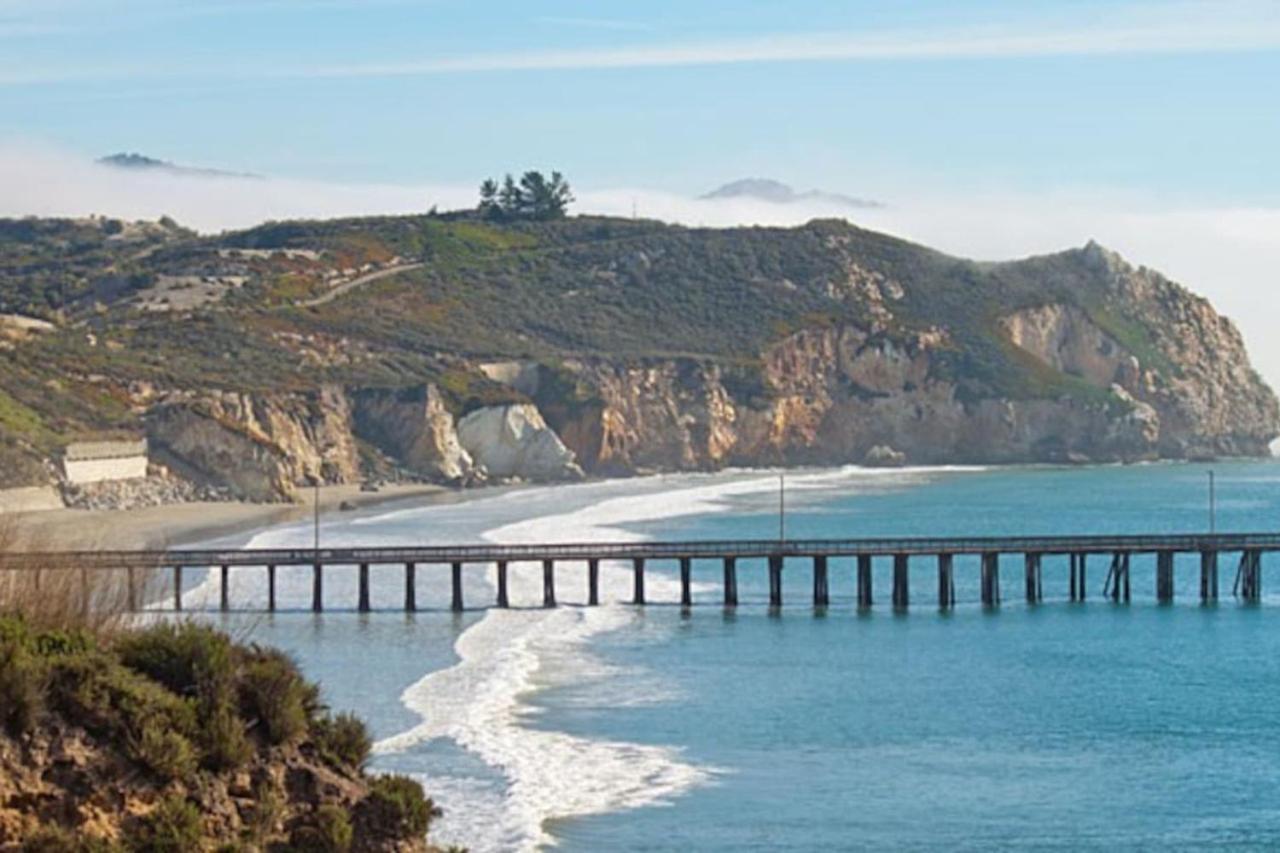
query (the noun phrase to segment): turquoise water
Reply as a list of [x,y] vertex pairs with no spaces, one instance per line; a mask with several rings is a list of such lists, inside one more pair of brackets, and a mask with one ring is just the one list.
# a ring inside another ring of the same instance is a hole
[[[808,562],[787,563],[782,613],[769,615],[763,566],[744,562],[739,572],[741,606],[731,614],[719,607],[719,563],[695,563],[695,608],[688,614],[675,605],[674,565],[653,564],[652,605],[640,613],[622,604],[586,610],[399,614],[288,614],[252,620],[256,638],[286,645],[326,684],[333,704],[360,709],[385,741],[375,767],[422,774],[448,810],[441,838],[469,842],[477,849],[529,849],[553,840],[564,850],[1115,849],[1273,848],[1280,845],[1280,629],[1280,582],[1265,574],[1263,604],[1245,607],[1230,598],[1235,565],[1223,560],[1221,603],[1199,606],[1197,561],[1178,561],[1175,605],[1154,604],[1153,561],[1134,560],[1132,605],[1103,602],[1103,560],[1090,566],[1088,603],[1067,603],[1066,561],[1044,561],[1044,605],[1024,604],[1020,560],[1004,564],[1002,607],[979,607],[976,562],[956,560],[957,609],[938,613],[934,562],[912,561],[910,613],[896,615],[887,606],[889,565],[876,564],[876,608],[857,613],[851,561],[832,561],[830,609],[813,612]],[[1137,467],[876,473],[850,471],[789,474],[787,535],[795,538],[906,535],[1203,531],[1208,525],[1206,468],[1155,464]],[[730,474],[588,485],[333,524],[333,540],[643,536],[663,539],[776,536],[776,477]],[[1273,529],[1280,521],[1280,468],[1270,462],[1217,464],[1217,528],[1224,531]],[[582,573],[563,568],[561,600],[575,600]],[[490,591],[477,567],[467,585],[477,606]],[[287,529],[269,534],[282,542],[301,532]]]

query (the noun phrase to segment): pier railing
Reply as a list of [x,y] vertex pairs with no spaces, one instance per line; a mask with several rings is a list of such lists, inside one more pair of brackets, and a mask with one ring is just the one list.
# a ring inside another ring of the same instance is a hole
[[229,609],[228,579],[231,568],[258,567],[268,572],[266,609],[275,610],[275,570],[282,566],[310,566],[313,572],[312,609],[322,610],[324,568],[345,565],[359,567],[358,610],[369,610],[369,568],[404,567],[405,609],[416,610],[416,568],[421,565],[450,565],[453,609],[463,609],[462,567],[467,564],[491,564],[497,568],[497,607],[508,607],[507,570],[511,563],[540,562],[544,571],[544,605],[555,606],[557,563],[585,563],[588,576],[588,605],[599,604],[599,567],[602,562],[630,562],[634,576],[633,604],[645,604],[644,579],[648,561],[673,560],[680,564],[681,604],[691,605],[691,568],[694,561],[716,560],[724,564],[723,604],[736,607],[738,561],[765,560],[768,569],[770,606],[782,606],[782,572],[787,560],[811,560],[815,606],[829,605],[829,565],[833,559],[852,558],[857,562],[857,605],[867,608],[873,604],[872,561],[876,558],[892,558],[892,602],[898,608],[910,605],[909,568],[911,558],[931,557],[937,560],[939,605],[954,606],[954,557],[977,555],[982,603],[995,606],[1000,600],[999,573],[1002,557],[1022,556],[1028,602],[1042,601],[1042,559],[1047,556],[1069,556],[1070,600],[1083,600],[1087,595],[1087,569],[1091,557],[1105,556],[1109,564],[1101,594],[1117,602],[1129,601],[1131,556],[1156,554],[1156,596],[1162,603],[1173,599],[1174,556],[1181,553],[1199,555],[1202,601],[1217,600],[1219,554],[1239,554],[1234,593],[1251,602],[1261,599],[1262,555],[1280,550],[1280,532],[1245,533],[982,537],[908,537],[804,540],[743,540],[664,542],[496,544],[324,548],[18,552],[0,553],[0,571],[126,571],[132,584],[136,572],[172,571],[173,609],[181,609],[183,569],[217,568],[220,572],[222,609]]

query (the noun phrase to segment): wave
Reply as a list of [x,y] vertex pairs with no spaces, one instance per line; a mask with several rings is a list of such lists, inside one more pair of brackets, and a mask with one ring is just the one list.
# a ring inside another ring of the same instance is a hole
[[[508,779],[508,795],[500,813],[449,818],[448,834],[465,840],[476,849],[529,850],[556,843],[544,827],[551,821],[666,803],[695,786],[712,781],[718,770],[685,762],[679,749],[585,738],[526,727],[527,709],[520,700],[552,677],[542,669],[549,657],[557,661],[556,671],[582,678],[635,681],[639,674],[619,671],[591,658],[587,640],[601,633],[623,628],[639,617],[622,603],[630,599],[632,575],[629,570],[608,561],[600,566],[601,607],[540,610],[541,575],[512,568],[508,579],[512,610],[492,610],[459,638],[455,650],[460,662],[447,669],[431,673],[404,692],[403,701],[423,719],[416,727],[377,743],[378,754],[400,752],[441,736],[454,740]],[[486,540],[505,544],[567,539],[578,541],[623,541],[640,539],[616,525],[723,510],[726,498],[772,489],[772,478],[753,478],[706,483],[678,490],[614,498],[568,512],[520,521],[486,532]],[[656,601],[678,598],[678,584],[656,573],[648,580],[647,593]],[[675,694],[646,695],[645,701],[675,701]],[[560,597],[573,604],[582,600],[571,595]],[[467,812],[455,806],[447,815]]]
[[[447,812],[434,835],[467,843],[474,850],[532,850],[556,844],[547,828],[553,821],[669,803],[692,788],[713,782],[721,769],[692,764],[679,748],[589,738],[531,727],[528,696],[561,680],[591,684],[591,702],[612,704],[679,701],[674,689],[654,674],[608,665],[591,654],[591,638],[635,624],[640,615],[629,606],[632,578],[630,567],[606,562],[600,566],[601,607],[541,608],[541,569],[537,565],[512,564],[508,582],[511,610],[490,609],[455,640],[456,664],[427,674],[402,692],[401,702],[419,717],[419,723],[374,745],[384,764],[418,763],[409,752],[438,738],[453,741],[506,781],[498,791],[464,775],[418,774]],[[549,541],[634,541],[644,538],[624,526],[735,510],[777,490],[779,471],[737,470],[710,474],[666,474],[619,482],[536,488],[488,496],[467,502],[469,514],[516,518],[531,507],[578,506],[513,521],[482,532],[483,540],[506,544]],[[785,471],[787,492],[816,492],[854,485],[874,489],[890,484],[907,486],[939,474],[983,469],[950,467],[875,469],[851,467]],[[351,544],[412,544],[438,507],[396,510],[326,525],[325,538]],[[310,569],[281,569],[277,582],[282,600],[307,601]],[[307,525],[292,525],[259,533],[250,544],[257,547],[298,543],[311,535]],[[326,599],[345,601],[355,593],[353,572],[326,570]],[[649,601],[678,602],[679,583],[659,572],[646,579]],[[214,603],[217,578],[209,577],[183,596],[192,611]],[[252,575],[232,588],[232,602],[260,600],[265,580]],[[493,567],[468,567],[466,584],[496,587]],[[563,605],[585,604],[585,585],[574,591],[562,583],[557,595]]]

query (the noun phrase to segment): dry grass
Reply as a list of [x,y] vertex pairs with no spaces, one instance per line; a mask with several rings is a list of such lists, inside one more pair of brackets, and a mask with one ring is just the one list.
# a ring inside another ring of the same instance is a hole
[[[32,626],[44,629],[84,629],[99,635],[111,634],[125,626],[135,608],[145,606],[148,588],[156,580],[156,572],[144,569],[109,571],[95,571],[50,566],[0,570],[0,615],[19,615]],[[11,523],[0,523],[0,555],[34,550]]]

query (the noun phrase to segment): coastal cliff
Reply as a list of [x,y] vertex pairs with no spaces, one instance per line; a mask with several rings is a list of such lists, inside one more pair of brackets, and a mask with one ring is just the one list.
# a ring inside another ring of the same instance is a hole
[[[792,229],[691,230],[650,223],[585,218],[550,225],[499,227],[456,216],[275,224],[219,238],[173,237],[134,270],[139,282],[201,271],[245,283],[202,306],[159,311],[154,292],[120,293],[86,313],[77,302],[50,313],[19,301],[34,285],[0,266],[0,307],[52,318],[39,334],[8,345],[13,368],[0,382],[0,455],[13,462],[6,485],[39,485],[67,434],[143,433],[170,474],[243,500],[290,500],[300,485],[394,478],[468,484],[507,480],[549,481],[730,466],[1124,461],[1265,455],[1280,430],[1280,405],[1251,366],[1240,333],[1205,300],[1154,271],[1133,265],[1098,245],[1007,263],[972,263],[835,221]],[[368,276],[387,267],[364,287],[346,287],[347,273]]]

